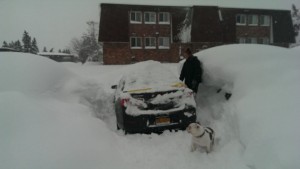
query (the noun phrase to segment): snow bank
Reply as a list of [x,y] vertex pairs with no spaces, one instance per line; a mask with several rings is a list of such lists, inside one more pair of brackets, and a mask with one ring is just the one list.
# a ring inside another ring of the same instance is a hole
[[68,71],[63,65],[43,57],[30,54],[20,53],[0,53],[0,77],[1,81],[0,94],[0,150],[0,168],[32,169],[43,168],[69,169],[90,167],[95,168],[103,165],[109,168],[115,164],[108,162],[115,157],[108,153],[104,153],[112,150],[109,145],[111,140],[115,137],[106,126],[104,122],[93,117],[91,109],[87,104],[102,97],[98,97],[99,87],[92,81],[83,81],[84,79],[78,77]]
[[67,69],[53,61],[47,58],[40,56],[31,54],[12,52],[0,52],[0,79],[1,77],[0,91],[16,91],[30,93],[38,93],[45,92],[49,90],[53,90],[63,84],[63,82],[70,78],[71,74]]
[[206,85],[214,86],[233,93],[232,97],[228,103],[224,107],[224,114],[232,114],[232,119],[236,119],[237,125],[237,136],[244,147],[243,158],[248,166],[259,169],[276,168],[298,168],[300,164],[299,160],[300,154],[298,150],[300,146],[300,136],[297,131],[300,117],[299,110],[300,92],[299,88],[300,82],[300,57],[298,52],[288,49],[276,47],[260,45],[227,45],[213,48],[197,53],[198,58],[203,62],[205,75],[204,76],[204,81]]
[[[190,153],[189,149],[191,137],[187,132],[165,132],[161,135],[125,135],[120,131],[116,131],[115,120],[112,102],[113,91],[109,87],[118,81],[123,73],[135,69],[134,65],[126,66],[103,66],[85,65],[70,63],[58,63],[39,56],[21,53],[0,53],[0,139],[0,168],[33,169],[42,168],[46,169],[119,168],[129,169],[142,168],[167,168],[180,169],[185,168],[238,169],[299,168],[299,155],[300,139],[297,130],[299,126],[299,88],[300,74],[299,55],[294,50],[267,46],[251,45],[230,45],[208,49],[196,54],[203,63],[205,72],[204,80],[206,84],[199,86],[198,101],[206,105],[205,109],[197,108],[199,119],[207,123],[216,130],[216,136],[219,141],[213,152],[208,154],[198,152]],[[222,92],[229,91],[233,93],[232,98],[226,103],[223,96],[216,92],[216,88],[223,88]],[[172,64],[164,64],[168,69],[177,74],[177,68]],[[214,115],[205,114],[202,109]],[[94,118],[95,113],[100,119]]]
[[101,153],[111,151],[109,140],[114,140],[113,136],[106,127],[105,123],[95,118],[91,118],[88,107],[77,104],[72,104],[54,99],[35,96],[33,97],[16,92],[0,92],[0,105],[1,109],[0,118],[0,134],[1,138],[0,143],[0,168],[33,169],[43,168],[46,169],[54,169],[95,168],[98,166],[106,166],[110,169],[110,160],[115,158],[109,153]]
[[[119,79],[118,75],[131,68],[125,66],[113,71],[111,67],[83,67],[79,64],[63,64],[37,58],[30,61],[31,65],[37,65],[46,73],[39,76],[27,76],[29,81],[38,81],[53,71],[60,75],[67,72],[62,65],[68,65],[68,69],[81,76],[70,75],[66,77],[53,75],[52,82],[59,82],[56,88],[51,85],[37,86],[40,92],[36,92],[30,86],[24,89],[16,87],[12,88],[3,88],[0,92],[0,162],[0,168],[31,169],[69,169],[122,168],[126,169],[139,168],[199,168],[199,164],[213,169],[217,169],[227,161],[233,161],[224,167],[230,169],[235,168],[247,168],[244,164],[240,162],[239,154],[241,147],[234,144],[227,145],[216,153],[209,156],[197,152],[193,154],[189,152],[190,136],[185,132],[171,133],[167,132],[162,135],[134,135],[124,136],[121,131],[117,132],[116,127],[112,128],[106,122],[115,118],[104,115],[112,111],[111,94],[107,84]],[[7,62],[6,58],[1,60],[7,63],[6,69],[13,69],[14,65],[18,65],[18,59],[13,59]],[[10,80],[6,78],[18,78],[19,74],[1,74],[1,80]],[[93,117],[93,110],[98,112],[101,120]],[[27,54],[19,54],[23,57],[32,56]],[[232,155],[228,155],[229,149]],[[14,81],[9,81],[13,85]]]

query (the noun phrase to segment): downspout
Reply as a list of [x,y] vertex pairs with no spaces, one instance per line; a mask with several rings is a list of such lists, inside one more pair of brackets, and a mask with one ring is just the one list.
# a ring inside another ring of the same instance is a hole
[[[270,16],[270,21],[271,25],[270,30],[270,44],[273,44],[274,42],[273,28],[273,18],[274,17]],[[275,21],[274,23],[275,25],[277,21]]]
[[173,41],[173,29],[172,20],[172,16],[170,12],[170,24],[171,32],[170,30],[171,34],[171,41],[170,41],[172,45]]

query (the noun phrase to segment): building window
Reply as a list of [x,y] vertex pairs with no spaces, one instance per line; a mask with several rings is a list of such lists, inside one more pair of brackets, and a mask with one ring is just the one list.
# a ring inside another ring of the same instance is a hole
[[246,39],[243,37],[239,37],[237,40],[238,43],[242,44],[246,43]]
[[242,14],[238,14],[236,17],[236,25],[246,25],[246,15]]
[[130,23],[142,23],[142,13],[138,11],[131,11],[130,14]]
[[246,39],[246,43],[253,44],[257,44],[257,38],[253,37],[247,37]]
[[258,38],[258,44],[269,44],[270,43],[269,38],[265,37],[261,38]]
[[170,13],[166,12],[160,12],[159,15],[159,24],[170,24]]
[[142,47],[141,39],[143,38],[137,37],[131,37],[130,40],[131,48],[134,49],[141,49]]
[[248,20],[247,18],[248,24],[249,25],[258,25],[258,15],[248,15]]
[[261,15],[260,18],[260,25],[263,26],[270,26],[270,16],[266,15]]
[[156,47],[156,38],[154,37],[145,37],[145,49],[155,49]]
[[144,20],[146,24],[155,24],[156,22],[156,13],[154,12],[145,12],[144,15]]
[[168,37],[159,37],[159,49],[169,49],[170,47],[170,38]]

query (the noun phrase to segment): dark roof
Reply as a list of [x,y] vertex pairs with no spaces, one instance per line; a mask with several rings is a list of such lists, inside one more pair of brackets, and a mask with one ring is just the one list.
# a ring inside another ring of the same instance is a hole
[[219,14],[218,12],[219,8],[215,6],[208,6],[202,7],[198,6],[194,6],[193,9],[192,24],[191,35],[191,42],[222,42],[223,38],[222,37],[222,26],[219,18]]
[[122,5],[105,4],[101,4],[101,16],[99,28],[99,41],[104,42],[128,42],[128,32],[129,28],[128,21],[129,17],[128,12],[128,6]]
[[274,27],[273,26],[274,36],[274,42],[277,43],[282,42],[291,43],[295,43],[295,36],[294,31],[291,14],[290,11],[274,11],[272,15],[273,19]]

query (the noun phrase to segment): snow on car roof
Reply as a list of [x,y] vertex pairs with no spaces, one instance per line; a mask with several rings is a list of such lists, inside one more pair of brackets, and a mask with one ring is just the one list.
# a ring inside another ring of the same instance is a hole
[[129,71],[125,73],[122,79],[125,81],[124,91],[137,90],[141,89],[156,90],[163,90],[170,89],[172,85],[176,84],[176,83],[180,82],[179,80],[172,71],[167,68],[162,64],[160,62],[149,60],[151,61],[147,61],[134,64],[129,66]]

